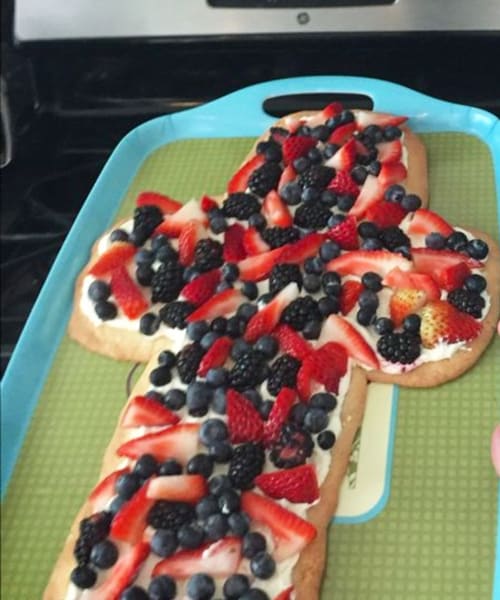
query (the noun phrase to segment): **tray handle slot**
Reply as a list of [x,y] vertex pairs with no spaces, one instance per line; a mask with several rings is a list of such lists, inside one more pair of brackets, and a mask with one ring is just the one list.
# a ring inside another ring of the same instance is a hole
[[369,96],[361,94],[337,93],[303,93],[299,94],[291,94],[275,96],[265,99],[262,105],[262,110],[267,114],[273,117],[280,118],[288,114],[304,110],[320,110],[332,102],[340,102],[347,109],[351,109],[355,108],[368,110],[372,110],[374,105],[373,101]]

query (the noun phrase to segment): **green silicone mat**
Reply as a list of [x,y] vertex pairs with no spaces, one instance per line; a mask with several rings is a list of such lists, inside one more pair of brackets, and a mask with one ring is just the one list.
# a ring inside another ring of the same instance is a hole
[[[400,394],[390,499],[383,512],[365,524],[332,526],[330,532],[330,546],[322,598],[348,600],[478,600],[491,598],[496,524],[496,481],[489,459],[489,437],[499,413],[500,381],[500,340],[498,336],[473,371],[456,381],[428,391],[401,390]],[[49,374],[3,504],[1,597],[7,600],[33,600],[40,597],[76,511],[96,481],[102,456],[126,396],[126,380],[132,364],[118,363],[88,352],[64,337]],[[498,230],[492,163],[487,147],[475,138],[460,133],[435,133],[422,135],[428,149],[431,177],[432,206],[452,222],[478,228],[497,238]],[[135,195],[143,189],[154,189],[183,200],[221,191],[227,179],[252,145],[252,139],[209,139],[175,142],[156,151],[142,165],[120,209],[119,216],[130,215]]]

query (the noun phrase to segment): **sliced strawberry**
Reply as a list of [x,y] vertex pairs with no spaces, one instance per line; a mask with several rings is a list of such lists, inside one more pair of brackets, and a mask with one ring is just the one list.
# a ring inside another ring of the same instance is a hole
[[470,268],[463,262],[452,265],[437,271],[434,276],[442,289],[447,291],[451,291],[462,287],[466,278],[471,274]]
[[236,537],[226,537],[212,544],[207,544],[194,550],[182,550],[156,564],[152,573],[153,578],[162,575],[167,575],[176,579],[187,579],[195,573],[205,572],[216,578],[226,578],[236,572],[241,561],[241,540]]
[[249,228],[245,231],[243,239],[243,243],[245,250],[247,256],[253,256],[270,250],[270,246],[264,241],[260,234],[258,230],[254,228]]
[[243,260],[238,264],[240,275],[240,279],[244,281],[259,281],[267,277],[274,266],[278,263],[283,252],[283,246],[255,256],[249,257]]
[[263,440],[265,445],[268,446],[278,439],[281,432],[282,427],[287,420],[291,409],[296,400],[296,395],[295,391],[289,388],[283,387],[278,394],[272,408],[267,420],[264,425],[264,431]]
[[353,250],[358,248],[357,222],[355,217],[351,215],[348,215],[345,220],[341,222],[326,232],[327,237],[337,242],[343,250]]
[[365,214],[368,209],[383,199],[384,188],[376,177],[368,175],[352,208],[350,209],[349,213],[359,219]]
[[206,237],[207,231],[203,225],[196,220],[189,221],[183,226],[179,236],[178,247],[180,263],[184,266],[188,266],[192,264],[194,258],[196,243],[202,238]]
[[137,247],[127,242],[115,242],[102,254],[97,259],[95,263],[89,269],[89,274],[100,277],[109,273],[116,268],[125,265],[130,261],[137,251]]
[[398,268],[395,268],[386,275],[383,280],[383,284],[394,289],[401,288],[408,288],[422,290],[425,292],[428,300],[434,300],[439,299],[441,295],[441,291],[437,283],[430,275],[411,271],[402,271]]
[[234,444],[245,442],[256,442],[262,440],[264,428],[264,424],[258,411],[247,398],[233,389],[228,389],[226,399],[228,425],[230,436],[230,441]]
[[140,569],[150,552],[150,545],[144,541],[133,546],[125,545],[121,548],[118,560],[106,573],[106,577],[103,582],[92,588],[85,590],[84,594],[85,600],[117,600],[121,597],[122,593],[134,580]]
[[379,368],[379,362],[373,350],[355,327],[348,321],[342,317],[333,314],[328,317],[323,326],[319,341],[321,343],[325,343],[331,341],[336,342],[345,348],[347,352],[353,359],[362,364],[374,369]]
[[217,268],[201,274],[183,287],[180,295],[188,301],[196,306],[201,305],[214,295],[216,287],[220,281],[221,277],[220,271]]
[[343,144],[335,154],[325,162],[326,166],[332,167],[338,170],[350,171],[354,167],[356,159],[356,142],[353,137]]
[[236,263],[243,259],[247,256],[243,243],[245,230],[243,226],[237,223],[234,223],[225,231],[224,236],[223,259],[227,262],[232,262]]
[[262,211],[267,221],[270,226],[285,227],[290,227],[293,223],[293,218],[287,206],[275,190],[271,190],[266,196],[263,202]]
[[335,128],[331,134],[328,139],[328,143],[336,144],[337,145],[341,145],[350,138],[357,128],[357,124],[355,122],[351,122],[339,126]]
[[216,200],[212,198],[207,195],[205,195],[201,198],[200,202],[200,206],[203,211],[203,212],[207,213],[214,209],[218,208],[219,206]]
[[359,295],[363,289],[363,285],[360,281],[352,280],[346,280],[342,285],[341,291],[339,299],[340,303],[340,310],[343,315],[347,315],[356,305],[358,300]]
[[295,282],[291,282],[284,288],[265,306],[252,316],[248,324],[244,335],[244,339],[249,342],[254,342],[260,337],[271,333],[278,323],[284,309],[294,300],[299,296],[299,288]]
[[456,265],[462,262],[471,268],[479,268],[483,267],[483,263],[458,252],[447,250],[437,250],[426,248],[415,248],[411,250],[416,271],[433,275],[438,271],[445,268]]
[[308,258],[315,256],[318,252],[320,247],[324,240],[324,237],[321,233],[313,232],[306,235],[298,241],[283,246],[283,252],[280,258],[280,262],[287,263],[301,264]]
[[136,200],[136,206],[152,205],[156,206],[164,214],[173,214],[182,208],[183,204],[163,194],[156,192],[146,191],[139,194]]
[[148,308],[149,304],[142,294],[142,292],[130,276],[125,267],[118,267],[112,271],[110,283],[112,293],[121,310],[130,319],[136,319]]
[[392,202],[380,201],[374,204],[366,210],[364,218],[369,221],[375,223],[378,227],[383,228],[399,225],[406,215],[406,213],[400,204]]
[[200,221],[205,227],[208,223],[207,215],[203,211],[199,203],[193,199],[185,204],[183,207],[174,214],[166,216],[163,222],[155,230],[155,234],[163,234],[169,237],[178,238],[183,228],[190,220]]
[[166,500],[174,502],[178,502],[195,503],[202,499],[208,492],[207,480],[201,474],[184,474],[180,475],[172,475],[160,476],[153,479],[147,484],[147,497],[151,499],[160,500]]
[[264,164],[266,158],[261,154],[257,154],[242,165],[238,171],[233,176],[229,182],[227,188],[227,193],[230,194],[240,192],[245,192],[248,186],[248,180],[253,171]]
[[390,299],[389,305],[390,315],[396,326],[399,327],[403,321],[405,317],[411,314],[417,313],[420,308],[427,302],[427,296],[423,290],[412,288],[402,288],[396,290]]
[[305,464],[293,468],[275,471],[258,475],[255,479],[255,484],[268,496],[275,499],[285,499],[293,503],[311,503],[319,498],[319,490],[318,483],[314,466],[309,464]]
[[93,513],[104,509],[104,508],[112,497],[116,494],[115,489],[115,485],[118,478],[122,475],[130,472],[130,468],[125,468],[116,470],[100,481],[90,494],[88,498]]
[[433,232],[437,232],[446,237],[452,234],[454,230],[452,226],[445,221],[440,215],[428,209],[420,209],[416,210],[410,223],[408,229],[408,234],[417,234],[426,235]]
[[293,586],[289,586],[283,590],[276,596],[275,596],[274,600],[291,600],[292,598],[292,593],[294,589],[294,587]]
[[356,123],[359,125],[359,129],[364,129],[370,125],[378,125],[379,127],[398,126],[404,123],[408,120],[408,117],[394,115],[386,113],[375,112],[367,110],[356,110],[354,111]]
[[296,385],[299,396],[302,402],[309,402],[309,400],[314,393],[321,391],[321,386],[319,382],[316,378],[319,370],[313,356],[307,356],[302,362],[297,374]]
[[147,524],[147,514],[155,502],[154,498],[149,498],[147,494],[148,486],[147,482],[125,503],[115,515],[111,524],[110,532],[110,536],[114,538],[134,545],[141,541]]
[[323,108],[321,112],[321,117],[322,121],[325,121],[340,114],[344,110],[343,105],[339,102],[332,102]]
[[382,165],[381,169],[377,178],[381,186],[385,189],[389,186],[396,183],[400,183],[406,179],[407,175],[407,170],[404,164],[400,162],[395,162],[393,163],[386,163]]
[[215,340],[215,341],[203,357],[198,368],[197,374],[202,377],[205,377],[209,369],[222,366],[228,357],[234,341],[228,336],[223,336]]
[[313,352],[313,348],[301,335],[288,325],[284,324],[279,324],[272,334],[278,339],[280,349],[283,353],[287,353],[300,360],[304,359]]
[[281,506],[273,500],[251,491],[246,491],[241,494],[241,509],[248,514],[253,521],[263,524],[270,529],[276,545],[273,555],[277,562],[284,560],[299,552],[315,538],[317,532],[314,526],[294,513]]
[[283,171],[278,184],[278,190],[279,190],[286,184],[295,180],[297,176],[297,175],[292,165],[287,165]]
[[118,456],[126,456],[133,459],[137,459],[143,454],[153,454],[158,461],[162,462],[170,458],[174,458],[185,465],[191,457],[196,453],[198,445],[198,440],[199,424],[195,423],[181,423],[161,430],[156,432],[146,434],[140,437],[131,439],[120,446],[117,451]]
[[369,271],[375,272],[383,277],[393,269],[398,268],[403,271],[408,271],[413,269],[412,262],[402,256],[402,255],[385,250],[366,251],[362,250],[358,250],[345,253],[327,263],[326,267],[328,271],[337,271],[341,276],[348,275],[354,275],[360,277],[365,273]]
[[389,142],[384,142],[377,144],[378,155],[377,156],[377,160],[383,164],[385,163],[398,162],[401,160],[402,152],[402,145],[400,140],[397,139]]
[[425,348],[431,348],[437,345],[441,340],[449,344],[461,341],[469,341],[478,336],[482,328],[482,324],[470,315],[460,311],[451,304],[446,301],[436,300],[425,305],[420,311],[421,323],[420,332],[422,343]]
[[126,428],[145,426],[162,426],[176,424],[180,419],[178,415],[170,410],[158,401],[146,396],[137,395],[132,398],[128,404],[121,421],[121,425]]
[[347,371],[348,363],[348,355],[344,346],[339,343],[333,342],[327,342],[316,349],[316,356],[324,356],[328,358],[330,367],[326,369],[320,380],[322,382],[328,387],[328,383],[329,371],[332,370],[336,371],[341,378]]
[[226,316],[236,311],[239,305],[245,301],[245,297],[238,289],[230,288],[216,294],[200,306],[186,318],[188,322],[193,322],[199,320],[206,320],[210,321],[217,317]]
[[338,194],[348,194],[357,197],[360,191],[358,186],[347,171],[338,171],[335,176],[328,185],[328,189]]
[[311,355],[305,358],[299,371],[297,377],[297,387],[301,401],[308,402],[314,391],[319,391],[321,387],[319,384],[323,385],[327,391],[337,394],[341,378],[347,372],[348,357],[347,353],[343,346],[334,342],[327,342],[320,347]]
[[305,156],[309,150],[316,146],[316,140],[310,136],[292,135],[284,139],[282,146],[283,161],[285,165],[291,164],[295,160],[300,157]]

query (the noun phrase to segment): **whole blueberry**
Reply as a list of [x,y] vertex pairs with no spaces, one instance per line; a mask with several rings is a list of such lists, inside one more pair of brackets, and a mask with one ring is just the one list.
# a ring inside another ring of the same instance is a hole
[[95,583],[97,579],[97,573],[93,569],[85,565],[81,565],[83,566],[78,566],[73,569],[70,576],[71,581],[80,589],[86,589],[92,587]]
[[303,189],[301,196],[302,201],[305,202],[309,202],[314,201],[318,199],[320,195],[320,191],[316,188],[311,186],[308,186]]
[[276,564],[273,558],[269,553],[265,552],[259,552],[251,558],[250,565],[250,569],[253,575],[261,579],[269,579],[275,572],[276,568]]
[[200,440],[206,447],[217,441],[222,441],[228,439],[228,429],[226,424],[223,420],[216,418],[210,418],[203,422],[199,431],[199,436]]
[[171,371],[169,367],[159,366],[151,371],[149,376],[149,380],[152,385],[158,387],[164,386],[171,381]]
[[367,238],[362,241],[360,248],[363,250],[367,250],[370,251],[379,250],[383,248],[383,244],[382,241],[377,238]]
[[238,278],[239,274],[239,270],[238,266],[234,263],[225,263],[222,267],[221,272],[223,278],[227,281],[232,283]]
[[245,302],[239,306],[236,313],[238,317],[242,318],[246,321],[250,320],[252,316],[254,316],[258,310],[257,306],[251,303]]
[[379,230],[378,226],[374,223],[369,221],[366,221],[359,224],[358,229],[358,233],[363,239],[372,238],[377,238],[379,234]]
[[326,263],[333,259],[338,257],[341,251],[340,247],[338,243],[332,240],[327,240],[320,246],[319,255],[322,261]]
[[320,392],[312,395],[309,404],[312,407],[320,408],[324,410],[329,412],[335,409],[337,405],[337,398],[333,394],[326,392]]
[[108,283],[104,281],[100,280],[94,280],[90,285],[88,289],[88,294],[89,298],[95,302],[108,299],[111,293],[111,289]]
[[154,553],[161,557],[167,557],[174,553],[178,545],[177,536],[173,530],[165,529],[157,529],[154,533],[151,539],[151,548]]
[[322,326],[322,322],[318,320],[308,320],[305,325],[302,332],[305,339],[314,340],[318,339],[321,331]]
[[310,407],[306,413],[304,419],[304,426],[309,432],[313,433],[317,433],[321,431],[327,427],[328,423],[328,416],[325,410],[321,408],[314,407]]
[[186,404],[189,414],[193,416],[203,416],[208,412],[209,406],[213,396],[213,390],[206,382],[196,381],[189,384],[186,393]]
[[280,195],[286,204],[291,206],[299,204],[301,200],[301,195],[302,191],[300,185],[295,182],[288,182],[281,187],[279,191]]
[[215,592],[215,584],[213,579],[209,575],[202,573],[197,573],[189,578],[186,588],[187,594],[191,600],[210,600],[213,596]]
[[200,341],[200,344],[203,349],[203,350],[207,351],[220,336],[220,334],[214,331],[208,331],[208,332],[204,334]]
[[231,459],[233,455],[233,448],[230,442],[226,441],[216,441],[209,445],[208,450],[209,456],[211,456],[215,462],[219,464],[223,464],[228,463]]
[[488,256],[489,250],[487,243],[480,239],[472,239],[467,243],[466,250],[467,254],[472,258],[478,260],[482,260]]
[[183,469],[181,464],[175,459],[171,458],[161,463],[158,469],[158,474],[163,476],[172,475],[178,475],[182,473]]
[[346,216],[339,213],[335,213],[337,214],[332,214],[332,215],[329,219],[327,224],[329,228],[333,228],[340,224],[344,222]]
[[366,289],[375,292],[379,292],[382,288],[382,279],[380,275],[374,272],[367,272],[362,275],[361,281],[363,285]]
[[254,300],[257,298],[258,294],[258,289],[257,285],[253,282],[244,282],[242,286],[241,291],[249,300]]
[[480,293],[486,289],[487,285],[486,279],[482,276],[478,274],[472,274],[465,279],[464,284],[466,289],[472,292]]
[[421,207],[422,203],[420,197],[415,194],[407,194],[402,198],[401,202],[401,206],[404,210],[408,212],[412,212],[417,210]]
[[266,224],[266,220],[264,216],[260,213],[255,213],[249,216],[248,222],[249,226],[254,228],[258,230],[265,228]]
[[360,294],[358,298],[358,303],[361,308],[371,309],[372,313],[378,308],[379,304],[379,300],[376,292],[375,292],[370,289],[364,289]]
[[264,335],[259,338],[255,344],[254,349],[262,353],[267,359],[272,359],[278,353],[279,345],[277,339],[271,335]]
[[209,489],[211,494],[218,496],[225,491],[232,489],[232,485],[230,480],[228,476],[224,474],[219,474],[212,477],[209,481]]
[[323,190],[325,191],[321,192],[320,198],[320,202],[324,204],[329,207],[334,207],[337,203],[337,195],[331,190]]
[[394,323],[390,318],[386,317],[380,317],[376,319],[374,326],[377,333],[381,335],[385,334],[390,333],[394,330]]
[[323,317],[327,317],[331,314],[339,312],[340,307],[340,303],[338,298],[333,296],[324,296],[318,300],[318,307],[319,311]]
[[392,141],[401,137],[402,136],[402,132],[400,128],[396,126],[389,125],[383,129],[384,139],[388,141]]
[[403,323],[403,328],[406,332],[416,334],[420,332],[421,319],[419,315],[415,314],[409,314],[404,318]]
[[218,387],[223,386],[227,383],[228,379],[228,371],[223,367],[218,367],[214,368],[210,368],[205,377],[207,383],[214,388]]
[[319,447],[325,450],[330,449],[334,445],[336,440],[335,436],[333,432],[329,430],[325,430],[320,433],[317,438],[317,442]]
[[107,569],[114,565],[118,558],[118,548],[111,540],[107,539],[99,542],[93,546],[90,555],[91,562],[97,567],[101,569]]
[[253,587],[249,590],[240,597],[239,600],[270,600],[268,594],[261,589]]
[[[330,128],[323,124],[317,126],[313,128],[311,132],[311,136],[315,139],[325,142],[329,137],[331,132]],[[319,153],[319,150],[315,147],[309,151],[308,156],[315,150]],[[321,153],[320,156],[321,159]]]
[[175,365],[176,361],[176,356],[172,351],[168,350],[164,350],[159,353],[158,358],[158,364],[167,367],[171,368]]
[[210,219],[210,227],[212,231],[216,234],[223,233],[227,229],[228,225],[226,220],[223,215],[216,215]]
[[227,327],[227,319],[223,317],[216,317],[212,322],[210,326],[211,330],[221,334],[225,334]]
[[166,392],[164,402],[167,407],[168,408],[175,411],[181,409],[185,405],[186,401],[186,394],[182,389],[172,388]]
[[125,589],[120,596],[120,600],[149,600],[149,595],[142,587],[134,585]]
[[240,497],[238,493],[233,489],[225,489],[219,494],[218,501],[219,508],[221,513],[227,515],[239,511],[240,507]]
[[367,177],[368,173],[365,167],[361,165],[358,165],[353,168],[351,172],[351,176],[355,182],[359,185],[362,185],[365,181]]
[[320,290],[321,286],[321,279],[319,275],[315,274],[306,274],[303,278],[303,285],[305,290],[309,293],[315,293]]
[[125,230],[121,229],[114,229],[110,234],[109,238],[111,242],[128,242],[129,240],[129,235]]
[[370,307],[363,307],[358,310],[356,314],[356,319],[359,324],[366,327],[370,325],[375,319],[375,314],[374,310]]
[[155,253],[151,250],[145,248],[141,248],[135,255],[135,260],[136,264],[141,265],[139,264],[151,265],[155,259]]
[[202,520],[206,520],[209,516],[215,514],[219,512],[219,508],[216,495],[209,494],[203,498],[196,504],[195,509],[196,514],[198,518]]
[[338,296],[341,291],[341,283],[340,276],[334,271],[323,273],[322,278],[322,286],[324,291],[327,296]]
[[160,576],[153,578],[148,587],[148,591],[150,600],[174,600],[177,590],[175,580],[167,575],[160,575]]
[[94,306],[95,314],[103,321],[111,320],[117,317],[118,311],[116,305],[112,302],[105,300],[98,300]]
[[310,160],[303,156],[298,158],[293,161],[293,166],[296,172],[296,173],[300,174],[304,172],[308,169],[310,165]]
[[166,245],[170,245],[169,239],[166,235],[162,234],[159,234],[154,236],[151,240],[151,248],[155,253],[161,247]]
[[446,239],[443,235],[438,232],[432,232],[427,234],[425,238],[425,244],[427,248],[438,250],[446,248]]
[[197,321],[189,323],[186,330],[187,334],[192,341],[200,341],[203,337],[209,330],[209,326],[206,321],[200,320],[202,321]]
[[390,202],[401,203],[406,194],[406,190],[402,185],[395,184],[386,189],[384,196],[386,200]]
[[235,339],[243,335],[246,325],[246,321],[236,315],[232,315],[227,321],[227,327],[226,334],[232,338]]
[[464,233],[460,231],[455,231],[447,237],[447,247],[452,250],[459,252],[466,249],[468,243],[468,239]]
[[119,511],[122,507],[127,501],[126,499],[118,495],[113,498],[113,499],[109,505],[108,510],[112,515],[114,515],[119,512]]
[[183,524],[178,530],[177,535],[178,543],[184,548],[190,549],[194,549],[201,545],[204,539],[205,535],[203,528],[198,524],[194,522],[194,523]]
[[150,454],[144,454],[139,457],[134,467],[134,471],[140,478],[145,479],[150,477],[157,472],[158,464],[154,456]]
[[251,350],[251,345],[243,339],[236,340],[231,349],[230,355],[232,359],[236,361],[240,359],[244,354]]
[[186,470],[188,474],[199,474],[208,479],[211,475],[213,471],[214,465],[213,458],[206,454],[199,453],[193,456],[188,462],[186,466]]
[[250,524],[250,520],[247,514],[243,512],[237,512],[231,513],[228,517],[228,521],[232,534],[238,537],[242,537],[248,532]]
[[238,600],[244,593],[248,591],[250,587],[250,583],[248,578],[246,575],[237,573],[230,576],[224,583],[223,588],[224,598],[228,600]]
[[218,414],[222,415],[226,413],[226,391],[224,387],[219,387],[214,390],[211,406],[213,411]]
[[146,287],[151,285],[152,280],[154,275],[154,271],[149,264],[140,264],[137,268],[135,274],[137,280],[139,284]]
[[[160,324],[160,320],[159,316],[153,313],[149,312],[141,316],[139,323],[139,331],[145,335],[153,335],[159,328]],[[158,385],[163,385],[162,383]]]
[[266,547],[266,541],[265,537],[261,534],[257,532],[249,532],[243,537],[242,548],[242,553],[244,557],[250,559],[259,553],[265,551]]
[[346,212],[350,210],[353,207],[355,199],[352,195],[347,194],[343,194],[338,196],[337,205],[339,210]]
[[326,159],[330,158],[339,150],[339,146],[336,144],[330,143],[326,143],[324,146],[323,151],[323,155]]
[[379,175],[381,168],[381,163],[377,160],[373,160],[368,164],[366,168],[368,173],[376,177],[377,176]]
[[216,541],[223,538],[227,533],[229,531],[229,527],[227,519],[225,515],[218,513],[210,515],[205,521],[204,526],[205,533],[207,538],[211,541]]
[[138,474],[131,472],[133,473],[126,473],[119,476],[115,484],[115,490],[118,495],[122,498],[126,500],[130,499],[141,486],[141,479]]
[[305,415],[308,409],[307,405],[301,402],[294,404],[290,412],[290,420],[298,425],[302,425],[304,421]]

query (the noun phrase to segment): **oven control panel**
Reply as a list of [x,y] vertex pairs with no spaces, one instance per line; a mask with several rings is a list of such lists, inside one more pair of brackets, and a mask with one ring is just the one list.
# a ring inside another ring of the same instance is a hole
[[201,36],[230,36],[308,33],[403,32],[408,31],[500,31],[500,0],[181,0],[106,0],[102,3],[84,0],[15,0],[15,34],[18,41],[99,38],[159,38]]

